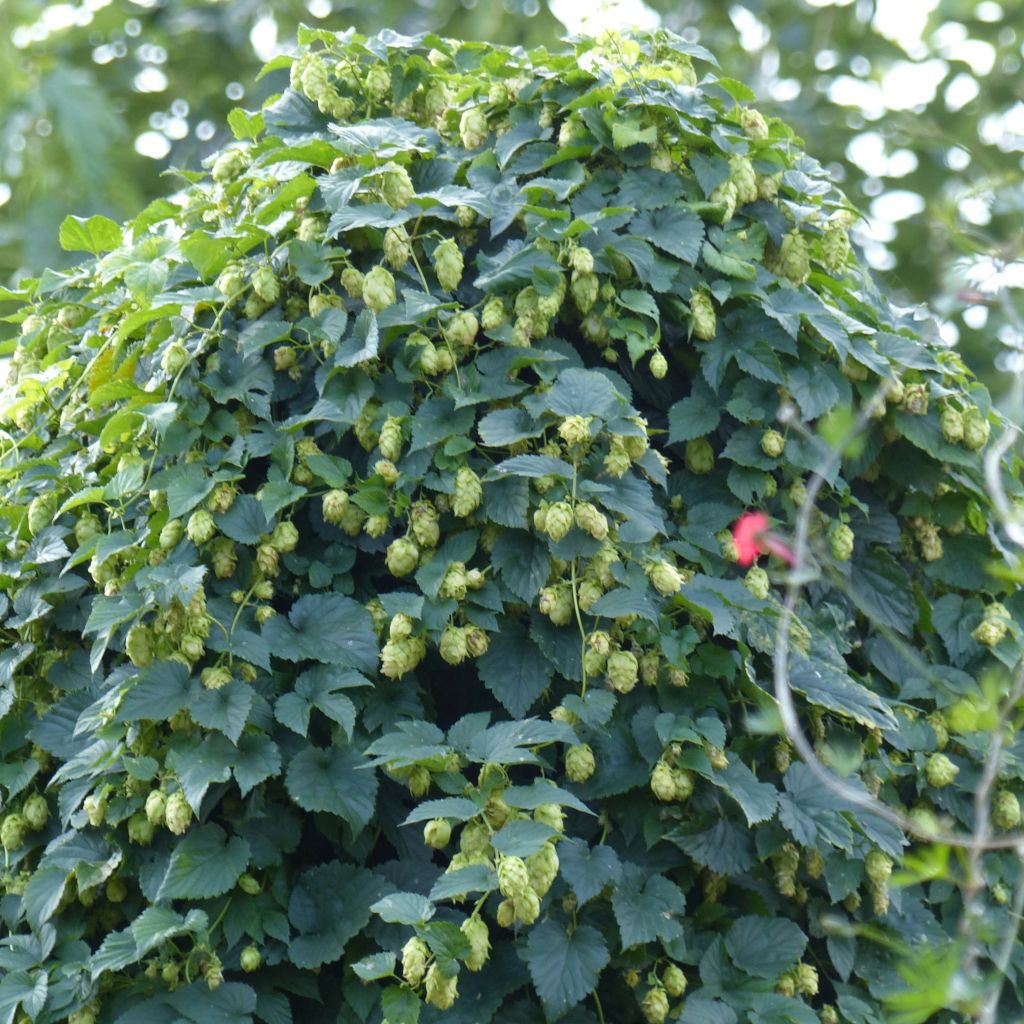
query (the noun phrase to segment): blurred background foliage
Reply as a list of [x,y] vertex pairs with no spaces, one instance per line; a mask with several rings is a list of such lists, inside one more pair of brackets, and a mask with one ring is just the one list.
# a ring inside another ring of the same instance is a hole
[[855,232],[864,254],[898,302],[929,302],[942,318],[942,332],[1000,395],[1012,394],[1011,382],[1024,376],[1024,335],[1014,304],[1024,291],[1024,3],[969,0],[628,0],[599,6],[594,0],[197,0],[82,0],[76,3],[0,0],[0,284],[64,262],[57,245],[57,226],[66,213],[105,213],[121,220],[174,185],[159,175],[173,166],[192,168],[227,140],[223,118],[233,106],[253,107],[285,85],[278,73],[253,84],[261,63],[291,46],[298,22],[371,32],[387,26],[408,34],[430,30],[457,37],[553,47],[569,33],[635,24],[666,26],[708,46],[722,62],[723,73],[749,83],[765,111],[786,117],[867,216]]

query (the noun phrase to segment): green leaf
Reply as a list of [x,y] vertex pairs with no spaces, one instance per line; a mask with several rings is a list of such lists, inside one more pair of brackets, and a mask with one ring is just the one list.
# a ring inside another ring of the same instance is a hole
[[227,738],[221,735],[209,734],[198,740],[191,738],[184,744],[172,746],[166,757],[167,767],[175,772],[189,805],[198,814],[204,796],[211,784],[226,782],[230,776],[231,765],[235,756],[235,748]]
[[524,478],[514,477],[485,482],[483,486],[484,495],[483,514],[491,521],[512,529],[523,529],[527,527],[530,495],[528,482]]
[[812,703],[853,719],[870,728],[888,729],[896,727],[898,723],[892,711],[884,699],[853,679],[840,668],[821,657],[809,658],[794,650],[790,662],[790,681],[794,690],[803,694]]
[[231,110],[227,116],[227,122],[235,138],[239,140],[248,139],[254,139],[261,134],[265,127],[262,112],[249,112],[237,107]]
[[263,634],[275,655],[287,661],[312,660],[371,673],[376,671],[378,651],[377,640],[369,614],[361,604],[340,594],[306,594],[294,603],[287,617],[279,615],[272,618],[263,626]]
[[653,212],[643,211],[630,221],[629,230],[630,234],[645,240],[665,252],[688,264],[695,264],[700,255],[704,234],[704,224],[700,217],[689,211],[677,208],[669,208]]
[[686,999],[682,1012],[678,1019],[679,1024],[737,1024],[738,1019],[735,1011],[723,1002],[701,998],[699,992]]
[[543,1005],[546,1018],[550,1021],[556,1020],[581,1001],[596,987],[599,975],[611,959],[600,932],[588,925],[577,926],[570,935],[555,921],[547,919],[530,929],[526,947],[526,962],[535,987]]
[[206,929],[208,925],[207,915],[203,911],[193,910],[185,917],[169,908],[160,906],[149,906],[130,924],[130,930],[135,942],[140,957],[159,946],[168,939]]
[[729,875],[739,875],[751,868],[756,860],[748,828],[742,828],[732,821],[721,818],[708,828],[697,825],[681,828],[667,834],[666,838],[676,844],[694,860],[718,874]]
[[800,959],[807,945],[807,937],[795,923],[780,917],[745,916],[734,922],[726,937],[726,948],[734,964],[747,973],[755,976],[774,980],[791,967]]
[[394,973],[397,959],[396,954],[392,952],[383,952],[365,957],[361,960],[351,965],[354,973],[363,981],[372,981],[388,977]]
[[648,589],[636,590],[625,587],[618,587],[602,595],[589,609],[590,615],[614,618],[630,615],[636,615],[653,623],[658,623],[659,611]]
[[95,256],[101,252],[116,249],[122,244],[123,237],[121,228],[116,222],[102,215],[95,215],[86,219],[69,214],[61,224],[59,231],[59,242],[64,251],[87,251]]
[[336,961],[341,957],[348,942],[363,930],[370,921],[371,907],[382,894],[382,882],[370,872],[351,865],[333,862],[305,871],[291,890],[288,909],[288,918],[295,932],[289,943],[289,955],[295,966],[309,970]]
[[189,699],[189,669],[177,661],[157,661],[150,668],[143,670],[137,683],[126,694],[118,707],[118,721],[131,721],[143,719],[155,721],[165,721],[185,707]]
[[682,935],[682,917],[685,911],[685,895],[671,880],[659,875],[647,876],[645,872],[631,866],[623,871],[623,879],[616,886],[612,899],[612,906],[620,931],[623,950],[658,939],[668,942]]
[[802,764],[792,764],[785,776],[785,792],[779,795],[779,819],[800,845],[811,846],[824,842],[845,850],[851,849],[853,837],[852,827],[840,813],[847,805],[841,801],[816,778],[809,768]]
[[281,768],[281,755],[277,744],[267,736],[259,733],[249,733],[240,737],[237,744],[238,751],[233,764],[233,773],[243,798],[258,784],[268,778],[278,776]]
[[395,985],[391,985],[384,989],[381,995],[381,1009],[385,1019],[391,1024],[418,1024],[422,1004],[415,991],[407,987]]
[[402,824],[409,825],[436,818],[452,818],[458,821],[468,821],[481,813],[482,808],[474,801],[465,797],[448,797],[439,799],[422,802],[408,814]]
[[22,903],[26,918],[32,928],[38,931],[55,913],[63,895],[68,876],[68,870],[60,866],[43,863],[32,875],[25,887],[22,897]]
[[296,682],[294,691],[281,695],[275,705],[275,717],[289,728],[303,736],[308,732],[311,711],[315,708],[342,727],[351,740],[356,716],[355,704],[346,696],[336,691],[346,686],[365,686],[367,681],[356,673],[340,673],[335,669],[324,666],[317,666],[300,675]]
[[390,924],[413,925],[429,921],[436,911],[434,904],[428,898],[416,893],[401,892],[388,895],[375,902],[369,909],[384,921]]
[[572,888],[580,904],[584,904],[596,896],[607,886],[617,887],[621,877],[622,867],[617,854],[611,847],[604,845],[589,847],[582,840],[573,840],[560,843],[558,849],[561,873]]
[[430,891],[429,898],[436,902],[477,892],[488,892],[497,888],[497,877],[495,872],[487,866],[478,864],[442,874],[437,880]]
[[240,495],[235,498],[227,512],[215,516],[214,520],[219,531],[236,542],[248,545],[256,544],[262,535],[269,532],[270,527],[260,501],[252,495]]
[[547,410],[559,416],[588,416],[607,418],[622,412],[628,404],[612,383],[604,374],[596,371],[571,368],[562,371],[551,389],[543,397],[544,405]]
[[334,368],[348,368],[372,359],[377,355],[380,337],[376,316],[371,309],[363,309],[353,322],[350,333],[336,351],[332,364]]
[[559,268],[548,253],[533,244],[524,246],[520,243],[509,243],[501,252],[492,257],[480,252],[476,261],[480,272],[473,283],[476,288],[485,292],[521,287],[532,282],[535,272],[541,271],[555,273],[559,273]]
[[311,287],[316,287],[331,277],[333,270],[328,258],[328,248],[321,243],[296,239],[288,246],[288,261],[297,276],[302,282]]
[[192,830],[173,847],[169,864],[156,893],[156,901],[183,899],[198,901],[222,895],[233,887],[248,864],[250,853],[249,843],[237,836],[228,837],[220,826],[207,823]]
[[532,417],[523,409],[522,408],[500,409],[489,413],[480,419],[477,429],[482,445],[494,447],[506,447],[524,439],[536,437],[543,433],[543,425],[537,425]]
[[349,823],[354,831],[358,832],[368,824],[373,815],[377,791],[377,780],[374,771],[366,769],[364,759],[352,746],[321,748],[310,745],[293,758],[287,769],[286,784],[288,791],[295,803],[307,811],[322,811],[337,815]]
[[871,552],[855,559],[851,567],[850,584],[850,596],[863,613],[882,625],[888,626],[905,635],[909,634],[917,620],[917,606],[906,571],[891,555],[881,550],[876,549]]
[[498,852],[506,856],[528,857],[539,850],[554,836],[559,835],[554,829],[543,823],[524,819],[508,822],[492,836],[491,843]]
[[551,682],[553,667],[519,624],[509,623],[502,631],[492,636],[489,650],[475,662],[481,681],[514,718],[522,718]]
[[740,806],[750,826],[770,819],[777,809],[778,799],[777,791],[772,784],[758,781],[749,767],[737,759],[731,759],[727,768],[723,771],[716,771],[711,780],[731,795]]
[[547,579],[550,571],[550,557],[547,544],[530,533],[520,530],[507,530],[502,532],[492,552],[492,563],[500,575],[502,583],[511,591],[514,596],[527,603],[532,603]]
[[488,478],[501,478],[505,476],[518,476],[530,478],[538,478],[546,476],[555,476],[570,481],[574,475],[574,470],[571,464],[555,457],[538,455],[521,455],[507,459],[492,468],[488,474]]
[[198,725],[221,732],[233,742],[237,741],[247,721],[254,699],[253,689],[249,684],[237,679],[218,689],[211,690],[194,681],[190,687],[189,706],[190,715]]

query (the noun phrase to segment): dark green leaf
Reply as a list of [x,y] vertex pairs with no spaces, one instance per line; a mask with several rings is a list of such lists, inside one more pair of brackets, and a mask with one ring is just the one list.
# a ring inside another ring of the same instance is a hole
[[601,934],[595,929],[587,925],[578,926],[568,935],[559,923],[548,919],[531,928],[526,947],[526,961],[535,987],[543,1005],[546,1018],[550,1021],[556,1020],[581,1001],[595,988],[600,973],[609,961],[609,954]]

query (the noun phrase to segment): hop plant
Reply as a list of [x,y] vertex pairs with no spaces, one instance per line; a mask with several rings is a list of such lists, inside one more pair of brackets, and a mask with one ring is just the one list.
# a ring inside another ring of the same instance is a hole
[[961,442],[964,438],[964,419],[961,413],[951,406],[946,406],[943,410],[940,417],[940,426],[943,437],[948,442],[954,444]]
[[662,976],[662,985],[669,996],[673,998],[680,998],[685,992],[687,988],[687,979],[682,969],[675,964],[669,964],[666,968]]
[[435,248],[433,255],[433,265],[438,282],[445,291],[453,291],[457,289],[463,275],[464,261],[462,253],[453,239],[446,239]]
[[665,597],[678,593],[684,582],[684,577],[676,567],[667,561],[662,560],[653,563],[648,567],[647,572],[651,582],[657,592]]
[[404,209],[415,196],[415,190],[407,170],[403,166],[392,164],[380,175],[381,185],[381,194],[387,204],[397,210]]
[[412,250],[408,234],[403,226],[388,228],[384,235],[383,246],[384,257],[388,264],[396,270],[401,270],[408,262],[412,254]]
[[745,575],[743,581],[745,587],[754,597],[760,600],[766,600],[770,593],[770,581],[767,572],[762,568],[755,565],[750,568]]
[[805,284],[810,276],[811,269],[809,249],[806,237],[796,229],[786,234],[783,239],[779,254],[779,266],[782,274],[794,284],[798,286]]
[[427,822],[424,828],[424,841],[426,845],[436,849],[442,849],[447,846],[451,836],[451,826],[445,818],[437,818]]
[[826,226],[823,232],[821,242],[821,260],[826,269],[833,273],[838,273],[844,270],[849,260],[851,249],[849,235],[846,225],[838,222],[832,222]]
[[968,450],[975,451],[984,448],[988,441],[990,430],[990,424],[988,418],[975,406],[971,405],[966,408],[962,415],[963,423],[963,444]]
[[396,292],[394,278],[388,270],[380,265],[370,270],[362,279],[361,299],[368,307],[376,313],[381,312],[396,301]]
[[703,341],[709,341],[715,337],[717,330],[717,320],[715,310],[710,296],[702,290],[696,290],[691,294],[690,303],[692,329],[696,338]]
[[715,465],[715,457],[712,447],[706,438],[701,437],[687,441],[685,449],[685,464],[687,469],[696,475],[705,475],[711,472]]
[[20,850],[24,844],[30,829],[28,822],[22,814],[14,813],[6,816],[0,824],[0,844],[8,854]]
[[655,986],[648,991],[642,1002],[641,1007],[644,1018],[649,1024],[663,1024],[668,1015],[669,1007],[669,1001],[665,989],[659,986]]
[[472,514],[480,505],[483,499],[483,492],[480,480],[476,473],[469,467],[463,466],[456,471],[455,478],[454,499],[452,503],[452,511],[456,517],[465,518]]
[[420,553],[416,544],[408,538],[398,538],[387,547],[386,563],[388,570],[393,576],[402,577],[414,571],[418,564]]
[[322,512],[324,520],[328,523],[339,526],[343,521],[349,505],[349,496],[344,490],[336,488],[325,493],[322,499]]
[[1003,789],[996,792],[992,806],[992,820],[996,827],[1006,831],[1012,831],[1020,826],[1022,819],[1021,807],[1017,796],[1010,790]]
[[459,128],[462,145],[469,150],[478,149],[485,141],[488,129],[486,114],[481,107],[472,107],[465,110],[461,116]]
[[567,752],[565,760],[566,768],[566,773],[572,782],[581,783],[586,782],[594,773],[596,766],[594,755],[589,745],[585,744],[580,744],[570,748]]
[[193,815],[192,809],[181,790],[176,790],[167,800],[164,815],[164,822],[169,831],[176,835],[183,835],[188,829],[192,821]]
[[767,430],[762,435],[760,443],[761,451],[770,458],[778,458],[783,455],[785,448],[785,438],[778,431],[772,430]]
[[828,533],[828,541],[831,554],[838,561],[848,561],[853,554],[855,537],[850,527],[843,523],[835,523]]
[[[784,813],[759,824],[743,868],[666,855],[665,835],[697,853],[720,834],[729,778],[796,796],[807,779],[787,742],[742,728],[750,678],[772,661],[776,613],[767,576],[732,532],[746,512],[791,524],[816,464],[777,424],[885,394],[864,449],[820,482],[811,528],[851,570],[817,574],[794,606],[789,639],[812,671],[870,681],[875,710],[897,724],[878,731],[852,706],[804,710],[816,743],[844,733],[862,750],[864,787],[927,824],[980,770],[985,750],[961,741],[945,797],[930,785],[929,757],[975,731],[981,710],[926,689],[955,671],[984,681],[1016,641],[1013,584],[979,454],[1001,419],[955,353],[914,337],[912,321],[859,281],[847,202],[785,126],[731,100],[669,31],[587,38],[568,53],[310,30],[266,109],[231,116],[239,138],[169,204],[157,202],[122,232],[100,219],[63,232],[110,242],[98,258],[16,288],[27,298],[3,396],[0,718],[7,786],[4,924],[14,945],[53,933],[53,950],[36,966],[73,993],[112,993],[102,1016],[140,1014],[141,1001],[199,980],[236,998],[249,979],[286,978],[273,992],[282,1017],[315,1018],[314,993],[371,1021],[454,1002],[456,971],[475,972],[495,1021],[531,1006],[569,1018],[581,1011],[563,996],[543,1007],[544,970],[575,957],[611,1018],[685,1016],[686,974],[667,959],[678,940],[624,942],[618,925],[652,892],[670,908],[687,888],[704,932],[730,951],[751,912],[813,934],[831,862]],[[92,955],[145,916],[159,888],[185,904],[231,900],[223,926],[173,938],[117,974]],[[892,964],[861,950],[841,977],[827,957],[788,968],[778,988],[809,1007],[838,994],[884,1019],[875,982]],[[393,944],[392,892],[421,891],[426,864],[445,869],[433,915],[402,936],[401,985],[383,978],[353,994],[350,966]],[[901,918],[928,935],[952,934],[955,897],[911,887],[901,894]],[[113,874],[53,901],[31,898],[68,873],[67,853],[88,847]],[[356,927],[337,956],[313,967],[305,918],[314,910]],[[842,856],[867,868],[868,909],[887,914],[892,862],[856,843]],[[287,910],[293,940],[237,938],[235,924],[273,905]],[[543,841],[502,878],[510,896],[472,890],[532,828]],[[1013,858],[998,859],[985,926],[1010,924]],[[880,613],[921,670],[912,695],[877,636]],[[742,1016],[749,987],[772,988],[737,956],[720,1000]],[[993,828],[1021,827],[1010,764],[994,785]],[[198,855],[237,879],[214,897],[185,868]],[[943,610],[975,629],[975,640],[946,649]],[[168,273],[158,295],[139,285],[139,255]],[[1012,504],[1022,502],[1019,467],[1006,458],[1000,476]],[[38,1018],[70,1016],[55,981]],[[848,510],[866,522],[861,540],[831,525]],[[419,819],[426,850],[399,823]],[[840,903],[863,917],[857,889]],[[866,593],[851,607],[844,578]]]
[[49,819],[49,806],[45,798],[40,794],[35,794],[27,799],[22,808],[22,813],[27,827],[33,831],[40,831],[45,827]]
[[416,987],[422,982],[425,976],[430,955],[430,950],[426,944],[421,938],[414,936],[407,941],[401,950],[402,975],[407,984]]

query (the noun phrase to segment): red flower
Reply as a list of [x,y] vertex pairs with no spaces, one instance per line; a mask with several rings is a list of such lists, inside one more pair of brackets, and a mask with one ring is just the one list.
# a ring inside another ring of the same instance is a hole
[[791,565],[795,565],[795,556],[790,548],[778,538],[769,533],[769,517],[762,511],[746,512],[734,525],[732,533],[737,552],[739,565],[748,566],[754,563],[761,554],[772,554]]

